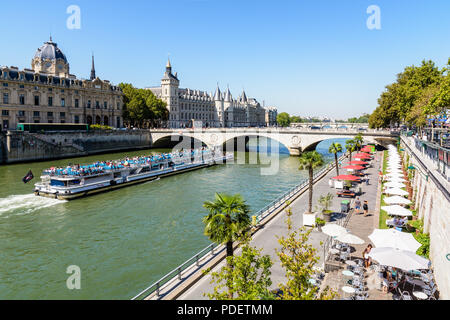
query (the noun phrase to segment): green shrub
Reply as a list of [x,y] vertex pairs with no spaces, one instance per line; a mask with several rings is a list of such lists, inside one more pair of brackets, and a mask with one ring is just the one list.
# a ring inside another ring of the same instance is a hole
[[114,129],[110,126],[105,125],[93,124],[95,125],[90,125],[89,128],[93,130],[110,130]]
[[324,226],[326,222],[322,219],[320,218],[316,218],[316,219],[315,221],[317,226]]
[[416,252],[416,254],[420,255],[427,258],[428,259],[429,258],[430,242],[430,238],[429,234],[419,233],[421,234],[415,235],[415,239],[422,245]]

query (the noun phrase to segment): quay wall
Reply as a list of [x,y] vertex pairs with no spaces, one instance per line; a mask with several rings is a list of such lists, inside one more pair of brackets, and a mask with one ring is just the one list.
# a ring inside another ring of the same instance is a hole
[[437,286],[440,293],[440,299],[450,300],[450,208],[449,183],[434,167],[432,161],[419,151],[411,138],[401,137],[401,146],[409,157],[409,161],[416,169],[412,180],[413,198],[419,219],[423,219],[424,225],[424,232],[430,234],[430,250],[429,257],[431,261]]
[[8,164],[21,162],[51,160],[55,159],[76,157],[94,154],[129,150],[144,149],[152,146],[151,134],[147,131],[122,131],[108,130],[106,131],[77,132],[39,133],[31,133],[19,131],[8,131],[1,135],[0,144],[0,163]]

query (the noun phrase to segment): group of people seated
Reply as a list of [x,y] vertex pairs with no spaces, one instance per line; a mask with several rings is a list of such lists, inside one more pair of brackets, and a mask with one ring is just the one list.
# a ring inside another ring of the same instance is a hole
[[404,273],[399,272],[396,268],[392,267],[386,267],[380,266],[380,271],[379,275],[381,279],[382,287],[382,292],[384,293],[393,292],[402,284],[406,281],[406,277],[405,277]]
[[388,227],[401,228],[405,227],[408,221],[408,217],[398,218],[400,217],[396,216],[392,219],[386,220],[386,224]]
[[120,169],[126,167],[131,167],[136,165],[149,164],[151,165],[176,159],[181,160],[188,158],[194,158],[200,155],[204,157],[208,153],[212,152],[214,157],[214,152],[204,147],[200,149],[194,149],[182,150],[171,153],[164,153],[146,156],[136,156],[131,158],[127,157],[125,159],[113,161],[98,161],[90,165],[79,166],[79,164],[71,165],[64,167],[53,167],[43,171],[43,175],[58,176],[86,176],[104,173],[107,170],[111,170]]

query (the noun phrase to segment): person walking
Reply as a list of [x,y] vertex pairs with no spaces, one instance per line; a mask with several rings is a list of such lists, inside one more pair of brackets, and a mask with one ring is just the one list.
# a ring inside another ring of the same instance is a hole
[[368,215],[368,202],[369,201],[365,200],[363,206],[364,213],[364,217]]
[[372,261],[368,254],[369,254],[372,248],[372,246],[370,243],[365,249],[363,252],[363,255],[364,265],[366,269],[370,267]]
[[369,177],[367,177],[365,183],[366,181],[366,185],[369,185]]
[[359,196],[355,201],[355,214],[361,213],[360,212],[361,206],[361,202],[359,198]]

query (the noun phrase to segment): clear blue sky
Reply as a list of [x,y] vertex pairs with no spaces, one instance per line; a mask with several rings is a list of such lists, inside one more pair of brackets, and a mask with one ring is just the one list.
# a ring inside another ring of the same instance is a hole
[[[406,65],[419,64],[424,59],[432,59],[442,68],[450,56],[450,0],[413,1],[397,0],[268,1],[243,0],[111,1],[104,0],[88,1],[81,0],[59,1],[36,1],[2,1],[0,5],[2,38],[2,47],[0,51],[0,64],[28,69],[35,51],[51,34],[68,58],[72,73],[80,77],[89,78],[91,51],[95,53],[97,75],[114,83],[129,82],[138,87],[159,85],[169,53],[174,71],[178,72],[182,87],[214,91],[217,81],[223,90],[228,84],[235,97],[245,88],[248,95],[291,114],[327,116],[345,118],[371,111],[377,106],[377,99],[385,85],[394,81],[396,76]],[[66,29],[67,6],[77,4],[81,10],[81,30]],[[366,27],[367,7],[374,4],[381,8],[381,30],[370,30]]]

